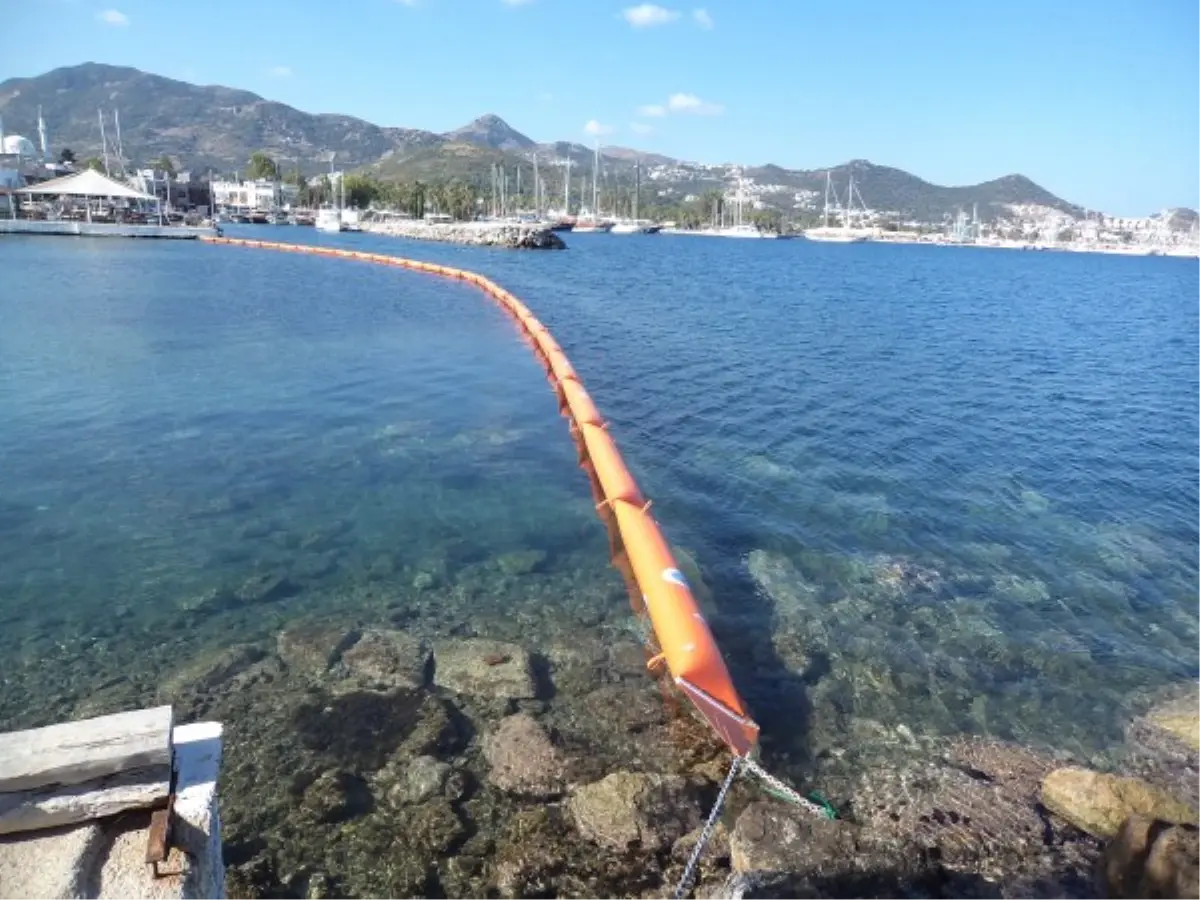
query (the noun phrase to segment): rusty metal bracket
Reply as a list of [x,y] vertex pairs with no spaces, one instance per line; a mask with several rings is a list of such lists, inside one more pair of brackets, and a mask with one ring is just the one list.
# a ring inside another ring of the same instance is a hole
[[175,796],[173,792],[168,797],[166,807],[157,809],[152,812],[149,829],[145,862],[149,864],[154,864],[165,861],[168,855],[171,835],[171,824]]

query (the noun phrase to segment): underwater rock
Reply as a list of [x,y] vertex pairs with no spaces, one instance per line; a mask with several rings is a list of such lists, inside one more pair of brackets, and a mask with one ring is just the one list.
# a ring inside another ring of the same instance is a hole
[[422,804],[397,809],[393,824],[397,835],[396,846],[415,852],[423,858],[428,859],[446,852],[467,833],[466,827],[449,802],[441,797]]
[[685,778],[678,776],[617,771],[596,782],[583,786],[574,791],[567,804],[577,828],[583,836],[599,844],[620,851],[636,846],[644,850],[655,851],[671,846],[684,835],[701,825],[703,818],[695,786]]
[[293,714],[292,729],[303,745],[315,754],[357,771],[376,771],[397,754],[405,760],[424,754],[441,755],[459,750],[462,738],[456,725],[453,710],[443,699],[429,694],[406,691],[383,692],[362,690],[342,693],[332,697],[320,696],[299,706]]
[[976,891],[969,883],[944,885],[947,870],[1005,885],[1005,896],[1091,896],[1090,875],[1099,856],[1099,844],[1086,835],[1047,816],[1039,801],[1042,779],[1054,766],[1053,760],[1019,745],[977,738],[962,738],[949,742],[936,759],[921,756],[898,765],[878,765],[860,775],[847,800],[862,831],[858,837],[861,855],[877,859],[868,865],[881,871],[891,868],[901,881],[917,881],[944,896],[961,896],[964,890]]
[[434,652],[435,664],[434,683],[456,693],[477,698],[518,700],[536,698],[537,692],[529,653],[517,645],[485,639],[465,639],[437,644]]
[[792,888],[781,896],[821,896],[810,887],[803,893],[792,885],[818,879],[844,878],[868,871],[880,862],[877,857],[863,855],[855,837],[856,828],[845,822],[818,818],[776,801],[755,801],[738,816],[729,839],[729,852],[733,870],[760,887],[771,885]]
[[265,654],[261,648],[251,645],[238,645],[230,648],[212,649],[197,656],[161,683],[158,693],[160,699],[168,700],[177,697],[186,692],[206,693],[214,690],[264,658]]
[[342,653],[341,662],[350,677],[363,685],[385,690],[396,689],[417,690],[425,686],[430,651],[419,639],[403,631],[379,629],[366,630],[358,641]]
[[322,552],[302,554],[293,564],[292,571],[297,577],[306,580],[316,580],[324,577],[334,572],[338,566],[340,555],[335,549]]
[[302,672],[324,672],[337,661],[345,649],[352,645],[359,636],[359,632],[329,623],[315,622],[302,622],[286,627],[277,637],[277,654],[290,669]]
[[1135,815],[1126,820],[1105,849],[1101,870],[1101,876],[1104,895],[1111,898],[1194,898],[1200,896],[1200,885],[1197,873],[1200,868],[1200,847],[1197,828],[1189,825],[1179,825]]
[[294,595],[300,589],[286,575],[278,572],[260,572],[249,577],[237,588],[233,591],[233,600],[239,604],[252,605],[273,602]]
[[503,791],[534,797],[548,797],[562,792],[565,785],[566,765],[559,750],[553,745],[545,730],[533,717],[525,713],[518,713],[504,719],[483,737],[482,752],[491,768],[489,780]]
[[316,778],[305,790],[299,806],[299,813],[302,819],[309,822],[332,823],[341,822],[369,811],[372,804],[369,790],[359,777],[343,772],[325,772]]
[[1200,697],[1196,685],[1192,685],[1191,690],[1179,697],[1157,705],[1146,714],[1145,719],[1148,724],[1173,737],[1192,751],[1200,751]]
[[427,571],[420,571],[414,576],[412,584],[413,590],[422,591],[430,590],[436,587],[438,583],[438,578],[434,573]]
[[1118,776],[1079,768],[1059,768],[1047,775],[1042,784],[1042,801],[1049,810],[1084,831],[1101,838],[1110,838],[1116,834],[1124,821],[1132,815],[1140,815],[1177,824],[1197,824],[1197,815],[1195,810],[1163,791],[1138,778]]
[[442,793],[452,769],[450,765],[426,754],[415,758],[405,768],[403,777],[388,791],[388,796],[393,802],[407,804],[420,804]]
[[782,555],[763,550],[754,550],[747,555],[747,568],[752,578],[765,595],[772,600],[778,614],[797,614],[809,609],[819,601],[820,588],[808,582],[793,562]]
[[502,554],[496,558],[496,565],[505,575],[516,576],[529,574],[538,570],[547,558],[547,552],[537,549],[531,549]]
[[[723,822],[718,821],[700,858],[701,866],[719,863],[730,858],[731,853],[730,842],[730,833]],[[671,855],[674,860],[685,864],[694,851],[703,831],[703,826],[684,835],[672,845]]]
[[223,610],[236,603],[234,593],[226,587],[216,586],[204,590],[196,594],[183,598],[178,605],[180,610],[185,612],[206,614]]
[[1167,690],[1167,695],[1143,715],[1135,718],[1126,727],[1127,758],[1123,768],[1189,803],[1200,809],[1200,754],[1197,749],[1198,733],[1197,710],[1200,706],[1200,697],[1195,682]]

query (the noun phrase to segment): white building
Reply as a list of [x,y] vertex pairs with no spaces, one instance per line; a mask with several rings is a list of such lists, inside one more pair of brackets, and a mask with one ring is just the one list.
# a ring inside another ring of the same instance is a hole
[[290,207],[295,204],[298,194],[298,186],[261,179],[253,181],[213,181],[211,188],[215,204],[219,207],[234,207],[262,211],[268,211],[277,207]]

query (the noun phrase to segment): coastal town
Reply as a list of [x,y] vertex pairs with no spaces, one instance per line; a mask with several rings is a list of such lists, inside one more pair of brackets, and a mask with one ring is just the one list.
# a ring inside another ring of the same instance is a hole
[[[34,128],[37,139],[0,132],[0,231],[50,233],[56,220],[70,224],[70,233],[126,233],[134,225],[157,227],[156,236],[191,236],[229,224],[314,226],[325,231],[364,231],[461,243],[544,248],[563,248],[560,233],[665,234],[744,238],[797,239],[842,243],[878,242],[1144,255],[1200,257],[1200,228],[1195,210],[1169,209],[1139,218],[1034,203],[993,203],[920,217],[907,210],[879,208],[852,178],[839,184],[828,170],[824,192],[769,180],[744,166],[706,164],[634,158],[632,183],[617,161],[603,153],[599,143],[572,196],[572,159],[528,153],[527,164],[491,168],[486,186],[455,182],[448,191],[421,184],[419,198],[401,202],[369,173],[329,167],[306,178],[264,153],[254,153],[243,171],[231,173],[177,169],[168,157],[135,163],[118,144],[120,124],[115,116],[112,152],[106,135],[103,156],[80,161],[69,147],[53,148],[40,114]],[[90,170],[104,175],[71,201],[66,178]],[[675,219],[681,209],[690,211],[687,222]]]

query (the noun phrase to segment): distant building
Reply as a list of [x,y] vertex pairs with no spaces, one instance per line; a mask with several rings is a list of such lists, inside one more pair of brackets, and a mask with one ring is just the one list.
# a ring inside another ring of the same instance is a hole
[[220,207],[235,207],[261,211],[267,211],[277,207],[292,207],[296,202],[300,191],[296,185],[275,182],[270,180],[261,179],[252,181],[213,181],[211,187],[216,205]]

